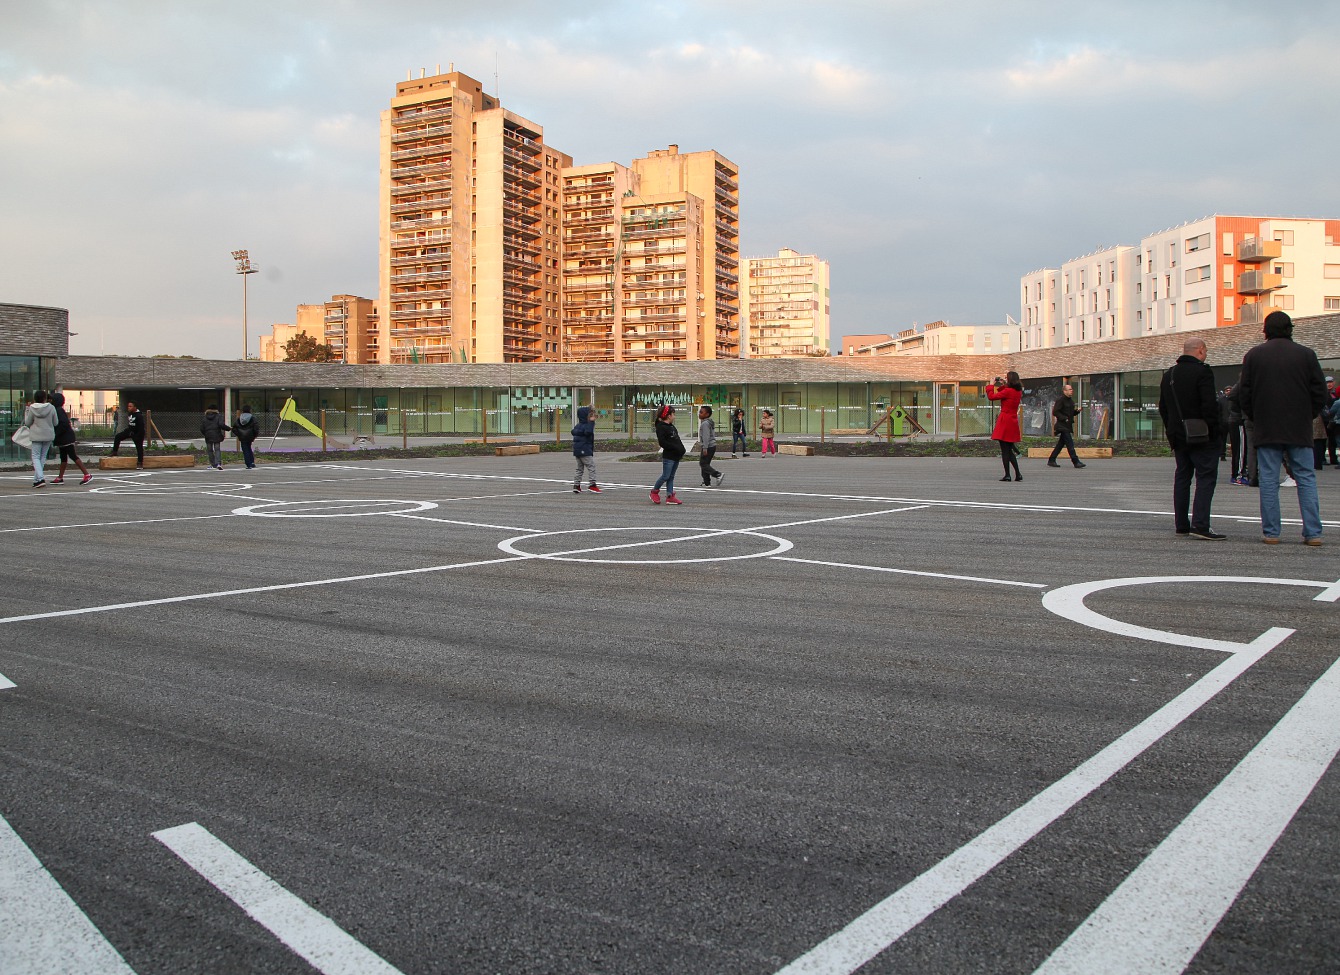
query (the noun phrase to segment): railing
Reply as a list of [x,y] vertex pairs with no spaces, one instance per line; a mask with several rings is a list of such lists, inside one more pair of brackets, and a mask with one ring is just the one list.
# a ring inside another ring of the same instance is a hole
[[450,158],[433,163],[414,166],[392,167],[390,174],[392,179],[408,178],[422,176],[437,175],[451,171],[451,163]]
[[405,129],[392,133],[391,140],[392,144],[414,141],[420,139],[435,138],[450,135],[452,128],[448,125],[443,126],[431,126],[421,129]]
[[407,125],[421,124],[428,122],[452,117],[453,111],[450,106],[444,106],[439,108],[415,111],[416,110],[408,110],[392,117],[392,125],[397,127]]
[[449,193],[447,196],[406,202],[393,203],[389,209],[392,214],[411,212],[430,209],[449,209],[452,205],[452,197]]
[[423,193],[452,188],[452,180],[431,180],[426,182],[395,185],[391,189],[391,196],[402,196],[419,193]]
[[445,155],[450,156],[452,148],[448,143],[426,146],[419,146],[407,149],[393,151],[390,155],[390,159],[393,163],[416,158]]
[[452,271],[434,271],[432,272],[419,272],[408,274],[393,275],[389,278],[392,284],[419,282],[441,280],[450,280],[452,276]]
[[431,336],[436,335],[445,336],[450,335],[452,330],[450,325],[436,325],[434,326],[408,327],[391,327],[390,333],[392,337]]
[[1283,288],[1283,280],[1282,275],[1253,270],[1239,275],[1237,281],[1237,292],[1241,294],[1258,294]]
[[1282,245],[1280,241],[1255,238],[1248,238],[1239,243],[1237,250],[1237,261],[1244,263],[1257,263],[1280,257],[1282,252]]
[[451,317],[451,308],[426,308],[424,309],[404,309],[391,311],[389,316],[393,321],[414,320],[427,320]]
[[392,221],[390,225],[391,231],[401,231],[437,227],[448,227],[452,225],[452,216],[447,216],[430,217]]

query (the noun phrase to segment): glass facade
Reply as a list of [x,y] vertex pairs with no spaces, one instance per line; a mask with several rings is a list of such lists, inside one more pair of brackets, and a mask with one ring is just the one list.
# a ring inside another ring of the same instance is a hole
[[24,409],[36,390],[49,387],[52,373],[51,361],[34,356],[16,356],[0,355],[0,439],[0,461],[27,460],[30,456],[27,448],[20,448],[12,442],[11,437],[17,427],[22,424]]

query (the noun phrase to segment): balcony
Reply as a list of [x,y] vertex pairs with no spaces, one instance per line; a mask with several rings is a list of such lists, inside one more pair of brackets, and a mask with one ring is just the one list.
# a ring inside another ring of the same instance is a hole
[[[537,223],[541,216],[533,210],[526,207],[516,200],[505,197],[503,205],[504,213],[528,223]],[[533,206],[539,205],[534,201],[524,200]]]
[[421,158],[447,156],[449,159],[452,148],[447,144],[438,144],[436,145],[421,146],[395,151],[390,154],[390,158],[393,163]]
[[635,318],[625,318],[625,328],[631,328],[640,323],[677,322],[683,323],[686,318],[685,312],[675,313],[645,313]]
[[394,132],[391,138],[392,144],[400,144],[428,138],[443,138],[449,136],[452,132],[450,125],[439,125],[416,129],[407,128]]
[[434,290],[416,291],[397,290],[392,292],[390,299],[394,302],[417,301],[433,301],[450,300],[452,293],[452,288],[439,288]]
[[624,273],[655,273],[685,271],[687,266],[684,261],[668,262],[659,262],[651,265],[641,264],[636,264],[625,258],[624,263]]
[[406,248],[420,248],[438,246],[449,246],[452,238],[451,233],[437,233],[439,234],[426,235],[414,237],[398,238],[389,242],[391,249],[402,250]]
[[404,231],[420,229],[450,227],[452,223],[452,218],[449,214],[444,216],[430,217],[392,221],[389,228],[393,231]]
[[503,168],[504,173],[508,175],[528,189],[536,189],[541,185],[539,179],[530,171],[521,167],[504,163]]
[[1281,257],[1282,245],[1280,241],[1270,240],[1263,240],[1259,238],[1247,238],[1238,244],[1237,251],[1237,260],[1242,263],[1260,263]]
[[449,281],[453,274],[449,271],[433,271],[431,272],[418,272],[406,274],[392,275],[390,279],[392,284],[400,284],[420,282]]
[[715,170],[715,181],[718,186],[732,193],[738,192],[738,182],[736,178],[722,169]]
[[738,223],[739,216],[737,212],[717,201],[715,207],[715,211],[719,218],[723,219],[732,224]]
[[624,355],[626,360],[673,359],[677,360],[686,358],[686,348],[682,347],[667,349],[633,349],[626,347]]
[[1237,294],[1263,294],[1284,287],[1282,275],[1258,270],[1252,270],[1239,275],[1237,279]]
[[536,277],[527,275],[514,271],[504,271],[503,280],[509,287],[518,288],[525,291],[531,291],[538,290],[541,286],[540,280]]
[[451,317],[451,308],[426,308],[424,309],[411,309],[393,310],[390,314],[390,318],[394,321],[443,319]]
[[450,325],[434,325],[419,327],[391,327],[390,334],[394,337],[413,337],[438,335],[445,336],[450,335],[452,331]]
[[529,172],[538,172],[541,168],[540,164],[531,156],[505,144],[503,148],[503,159]]
[[452,198],[450,193],[445,195],[432,198],[405,202],[393,203],[390,208],[391,214],[399,214],[418,211],[450,209],[452,204]]
[[[395,197],[434,192],[449,191],[453,185],[449,179],[396,185],[391,188],[391,195]],[[449,193],[447,199],[451,199]]]
[[633,341],[643,339],[672,339],[677,338],[682,339],[686,338],[686,328],[668,328],[660,327],[648,329],[630,329],[626,321],[622,337],[626,341]]
[[563,311],[576,311],[592,309],[605,309],[612,308],[613,302],[612,296],[607,296],[603,298],[578,300],[568,300],[563,302]]
[[539,155],[543,147],[533,139],[523,135],[518,130],[504,126],[503,131],[505,145],[516,145],[531,155]]
[[1243,325],[1262,325],[1265,319],[1271,312],[1284,310],[1274,305],[1264,302],[1257,302],[1241,306],[1238,324]]
[[563,239],[565,243],[601,240],[614,241],[614,236],[607,227],[595,226],[590,226],[579,229],[574,228],[565,233]]
[[[392,167],[390,174],[393,180],[407,178],[422,177],[445,174],[451,171],[451,159],[445,159],[437,162],[412,166]],[[418,186],[422,184],[414,184]]]
[[412,109],[392,117],[392,127],[400,128],[405,126],[420,125],[429,122],[447,119],[451,118],[453,113],[450,105],[439,108],[417,111]]

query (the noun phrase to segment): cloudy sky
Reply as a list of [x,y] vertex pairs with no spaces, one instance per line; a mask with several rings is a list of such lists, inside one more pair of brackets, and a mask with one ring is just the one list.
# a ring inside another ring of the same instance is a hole
[[77,2],[26,1],[0,4],[0,301],[68,307],[74,353],[241,355],[241,289],[229,252],[246,246],[263,270],[249,279],[251,348],[272,322],[292,321],[295,306],[345,292],[376,293],[378,116],[406,72],[454,68],[478,78],[510,109],[544,126],[547,140],[582,163],[630,159],[675,142],[685,151],[715,149],[741,166],[741,252],[761,257],[785,245],[832,262],[834,335],[898,331],[915,322],[995,323],[1019,314],[1018,280],[1031,270],[1213,213],[1340,217],[1340,4],[1193,0],[1152,2],[888,0],[537,3],[530,0],[357,2]]

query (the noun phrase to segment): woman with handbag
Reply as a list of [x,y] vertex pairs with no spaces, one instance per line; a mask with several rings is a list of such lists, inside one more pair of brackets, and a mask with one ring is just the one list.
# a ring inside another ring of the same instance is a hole
[[992,439],[998,442],[1005,474],[1000,481],[1011,482],[1011,466],[1014,474],[1013,481],[1023,481],[1019,470],[1016,446],[1021,440],[1019,413],[1023,390],[1018,372],[1008,371],[1003,382],[999,376],[985,387],[988,400],[1001,401],[999,416],[992,433]]
[[57,411],[48,401],[48,394],[43,390],[38,390],[34,395],[33,402],[26,407],[24,415],[24,427],[28,430],[31,441],[30,449],[34,472],[34,488],[40,488],[45,485],[44,467],[47,456],[54,440],[57,421]]

